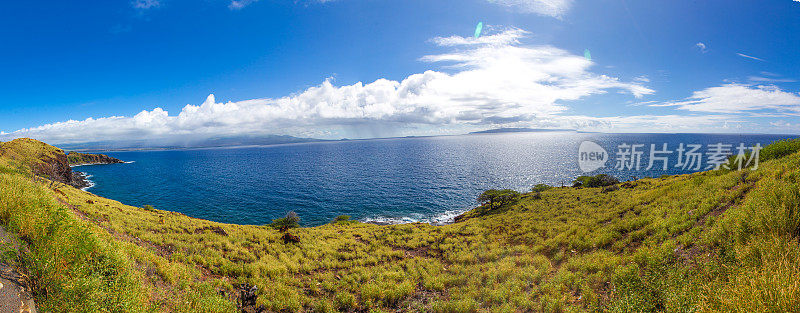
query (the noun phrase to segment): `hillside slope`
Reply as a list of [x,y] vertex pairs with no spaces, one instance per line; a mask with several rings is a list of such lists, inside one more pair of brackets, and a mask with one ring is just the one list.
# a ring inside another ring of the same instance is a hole
[[72,173],[66,156],[62,150],[32,139],[22,138],[0,144],[0,158],[7,160],[7,162],[12,162],[19,169],[39,175],[45,178],[60,182],[69,184],[72,180]]
[[324,226],[288,230],[299,242],[287,241],[284,234],[272,227],[223,224],[191,218],[178,213],[129,206],[64,185],[55,185],[31,178],[28,165],[37,158],[26,157],[26,149],[4,144],[0,159],[0,221],[27,243],[31,251],[19,257],[34,283],[37,300],[53,312],[89,311],[102,307],[111,312],[163,311],[168,312],[296,311],[323,312],[409,311],[428,312],[612,311],[748,311],[781,312],[800,311],[800,157],[797,140],[770,146],[763,153],[766,159],[757,170],[715,171],[630,182],[614,192],[597,188],[556,188],[522,195],[517,203],[492,210],[481,207],[465,215],[465,221],[441,227],[422,224],[380,226],[340,220]]

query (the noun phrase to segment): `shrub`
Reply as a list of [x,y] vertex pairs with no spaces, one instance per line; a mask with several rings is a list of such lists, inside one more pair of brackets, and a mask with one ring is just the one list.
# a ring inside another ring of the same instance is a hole
[[[759,154],[758,162],[763,162],[784,157],[800,151],[800,139],[786,139],[782,140],[776,141],[762,148]],[[726,165],[733,170],[739,169],[740,164],[735,161],[739,156],[737,155],[738,151],[734,148],[734,154],[729,156]],[[741,164],[742,168],[754,166],[754,162],[748,164],[744,164],[751,158],[751,150],[747,149],[745,152],[744,159]]]
[[613,176],[605,174],[600,174],[593,176],[580,176],[573,181],[573,187],[590,187],[588,188],[603,187],[613,185],[619,183],[619,180]]
[[549,189],[553,188],[553,187],[546,184],[537,184],[530,190],[533,192],[540,192],[545,191]]
[[620,189],[620,188],[617,184],[605,187],[602,188],[602,192],[605,193],[616,191]]
[[295,228],[299,227],[299,223],[300,219],[298,215],[294,211],[290,211],[284,218],[275,219],[270,225],[272,227],[283,231],[287,230],[291,228]]
[[343,222],[347,222],[351,221],[351,216],[347,215],[340,215],[336,217],[333,222],[336,223]]
[[352,219],[350,215],[338,215],[332,222],[333,224],[338,225],[347,225],[357,223],[357,221]]
[[760,152],[760,161],[765,161],[779,158],[793,154],[800,151],[800,139],[786,139],[774,142],[764,147]]
[[156,212],[156,209],[151,205],[144,205],[143,208],[145,211]]

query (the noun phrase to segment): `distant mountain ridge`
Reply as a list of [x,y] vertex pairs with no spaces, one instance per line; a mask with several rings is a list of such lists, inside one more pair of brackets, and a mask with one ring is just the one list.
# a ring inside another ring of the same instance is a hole
[[321,139],[305,138],[296,137],[285,135],[265,135],[263,136],[238,136],[205,138],[197,139],[191,138],[183,140],[177,140],[173,139],[165,140],[133,140],[111,141],[101,141],[73,144],[64,144],[58,145],[61,149],[76,151],[106,151],[115,150],[119,151],[126,150],[160,150],[177,149],[208,148],[269,145],[325,141]]

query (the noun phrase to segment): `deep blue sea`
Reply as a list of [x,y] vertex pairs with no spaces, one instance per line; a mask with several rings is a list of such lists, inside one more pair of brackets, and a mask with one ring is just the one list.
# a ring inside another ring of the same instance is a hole
[[[110,156],[134,163],[75,167],[75,170],[89,173],[95,185],[87,191],[134,206],[152,205],[159,209],[181,212],[189,216],[221,222],[241,224],[264,224],[291,211],[298,212],[303,226],[323,225],[342,213],[363,221],[399,223],[416,221],[442,223],[475,206],[475,199],[481,191],[491,188],[508,188],[524,191],[539,183],[560,186],[583,174],[578,166],[578,146],[585,140],[596,142],[612,155],[605,167],[590,174],[609,173],[623,180],[640,177],[691,172],[674,166],[678,157],[676,151],[670,158],[668,171],[662,171],[659,162],[653,170],[646,171],[651,143],[660,148],[664,142],[673,152],[681,144],[703,144],[703,153],[709,144],[721,143],[733,145],[733,151],[740,143],[765,145],[775,140],[791,137],[786,135],[636,134],[611,134],[564,132],[513,133],[322,142],[271,146],[160,151],[104,152]],[[644,144],[641,171],[614,169],[617,145],[624,144]]]

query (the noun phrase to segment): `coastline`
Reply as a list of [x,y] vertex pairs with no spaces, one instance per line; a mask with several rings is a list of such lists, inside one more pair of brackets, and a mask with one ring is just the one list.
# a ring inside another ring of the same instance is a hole
[[360,219],[358,220],[363,223],[372,224],[381,226],[392,225],[398,225],[420,223],[425,223],[434,226],[443,226],[456,223],[456,218],[476,208],[474,206],[469,208],[450,210],[426,217],[421,214],[412,214],[412,216],[395,217],[381,216],[372,216]]
[[[93,175],[83,172],[72,170],[72,185],[80,190],[85,191],[96,186],[96,183],[89,179],[94,176]],[[79,164],[69,165],[70,169],[73,169],[77,167],[98,165],[121,164],[129,164],[135,161],[121,161],[119,162],[100,162]]]

